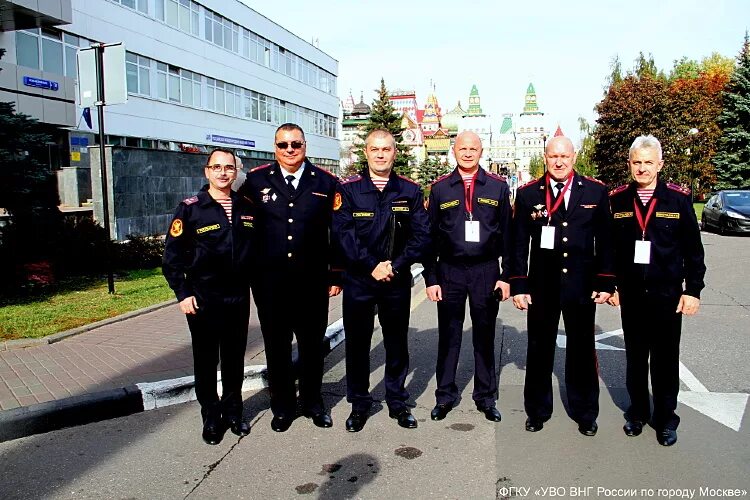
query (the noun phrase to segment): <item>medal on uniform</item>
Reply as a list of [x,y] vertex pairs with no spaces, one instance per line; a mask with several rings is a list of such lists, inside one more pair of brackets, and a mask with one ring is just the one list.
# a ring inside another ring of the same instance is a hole
[[542,227],[540,243],[540,248],[547,249],[554,249],[555,235],[555,227],[548,225]]
[[639,264],[650,264],[651,242],[645,239],[646,231],[647,226],[654,212],[657,201],[657,198],[652,198],[648,212],[644,220],[642,213],[635,199],[633,201],[635,214],[640,227],[642,231],[642,240],[635,240],[634,259],[634,263]]

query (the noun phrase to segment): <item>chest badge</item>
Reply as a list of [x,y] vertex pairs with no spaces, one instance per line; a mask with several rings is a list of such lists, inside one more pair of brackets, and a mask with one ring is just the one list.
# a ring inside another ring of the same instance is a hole
[[533,211],[531,212],[531,216],[532,220],[535,220],[539,218],[546,218],[548,217],[548,213],[546,207],[542,204],[538,204],[533,207]]

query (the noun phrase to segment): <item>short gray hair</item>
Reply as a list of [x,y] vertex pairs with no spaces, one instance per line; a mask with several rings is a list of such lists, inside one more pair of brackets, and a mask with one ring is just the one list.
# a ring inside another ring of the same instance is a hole
[[650,134],[639,136],[635,139],[629,149],[629,154],[628,158],[630,159],[632,155],[635,150],[644,149],[651,149],[657,151],[659,160],[662,160],[662,148],[660,142],[657,138]]

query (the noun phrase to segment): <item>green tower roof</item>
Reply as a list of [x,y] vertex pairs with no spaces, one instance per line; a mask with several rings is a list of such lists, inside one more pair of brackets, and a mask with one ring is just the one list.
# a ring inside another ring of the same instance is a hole
[[506,116],[505,114],[499,133],[502,134],[510,132],[512,132],[513,128],[512,122],[511,115],[507,114]]
[[471,90],[469,100],[469,105],[467,111],[466,116],[483,116],[482,110],[480,104],[480,98],[478,90],[474,83]]
[[537,103],[536,93],[532,83],[530,83],[526,91],[524,109],[521,115],[533,115],[544,114],[539,111]]

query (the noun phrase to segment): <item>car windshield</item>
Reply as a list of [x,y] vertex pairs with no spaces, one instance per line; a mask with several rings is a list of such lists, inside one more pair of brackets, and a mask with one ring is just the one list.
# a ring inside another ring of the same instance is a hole
[[726,203],[728,207],[741,208],[750,208],[750,190],[745,192],[729,192],[725,193],[725,197]]

